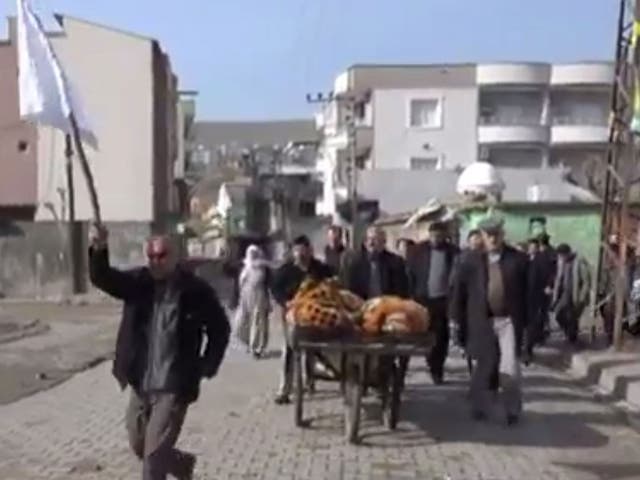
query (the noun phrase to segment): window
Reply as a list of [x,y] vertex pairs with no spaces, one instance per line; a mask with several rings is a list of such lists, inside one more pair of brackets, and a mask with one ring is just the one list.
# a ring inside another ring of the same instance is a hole
[[442,103],[440,99],[412,99],[410,102],[410,111],[409,126],[415,128],[429,128],[434,129],[442,127]]
[[411,170],[436,170],[438,167],[438,157],[412,157],[410,160],[410,166]]
[[312,218],[316,216],[316,202],[306,201],[302,200],[299,205],[299,213],[301,217]]

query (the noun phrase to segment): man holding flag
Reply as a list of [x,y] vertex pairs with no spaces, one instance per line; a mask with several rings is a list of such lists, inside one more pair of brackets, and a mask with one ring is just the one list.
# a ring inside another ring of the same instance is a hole
[[[20,110],[21,118],[58,129],[73,139],[90,195],[95,224],[90,237],[89,272],[93,285],[125,303],[118,333],[113,373],[122,388],[129,386],[131,391],[126,423],[131,448],[143,462],[143,480],[164,480],[170,474],[184,480],[192,478],[195,461],[193,455],[182,453],[175,448],[188,407],[198,396],[201,379],[215,376],[222,361],[228,342],[230,329],[227,318],[214,290],[206,283],[178,265],[177,250],[167,236],[152,237],[146,244],[148,266],[128,271],[117,270],[109,264],[108,231],[101,222],[99,205],[91,171],[84,152],[83,142],[97,149],[97,139],[81,107],[81,102],[48,39],[41,22],[28,0],[17,0]],[[70,184],[69,193],[74,191]]]

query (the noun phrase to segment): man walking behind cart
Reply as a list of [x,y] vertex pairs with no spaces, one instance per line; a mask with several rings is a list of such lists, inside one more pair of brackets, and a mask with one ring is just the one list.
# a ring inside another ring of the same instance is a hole
[[393,295],[406,298],[409,294],[408,281],[404,260],[397,255],[390,252],[386,247],[386,233],[379,227],[372,226],[367,229],[365,242],[363,248],[358,252],[354,252],[353,256],[346,264],[342,276],[343,286],[364,299],[368,299],[384,295]]
[[[201,378],[214,378],[222,361],[229,339],[230,328],[225,312],[212,288],[206,283],[177,265],[177,251],[167,237],[153,237],[146,244],[148,266],[128,271],[117,270],[109,265],[108,232],[103,226],[93,228],[90,240],[89,264],[91,281],[98,288],[116,298],[124,301],[123,317],[118,332],[113,372],[122,388],[131,387],[130,403],[126,415],[126,425],[132,450],[143,462],[143,480],[165,480],[170,473],[179,479],[191,479],[195,461],[193,455],[180,453],[175,447],[189,404],[197,400]],[[203,354],[203,331],[206,335],[206,347]]]
[[448,300],[450,281],[458,253],[458,248],[447,240],[446,224],[435,222],[429,226],[429,239],[416,245],[410,267],[413,290],[412,297],[428,309],[436,342],[432,351],[427,360],[431,375],[434,384],[439,385],[444,382],[444,367],[448,353],[450,335],[448,313]]
[[290,403],[290,397],[293,379],[293,352],[287,340],[287,328],[285,316],[287,302],[293,298],[305,278],[309,277],[319,280],[332,277],[334,272],[328,265],[314,258],[311,243],[307,236],[303,235],[295,239],[292,247],[293,258],[287,261],[275,272],[272,285],[272,293],[275,300],[280,306],[284,336],[284,342],[282,352],[282,367],[279,391],[275,399],[275,403],[280,405]]
[[521,380],[519,357],[524,329],[527,322],[527,257],[504,243],[502,220],[497,218],[486,218],[479,226],[483,234],[486,251],[467,252],[459,263],[459,269],[452,286],[451,315],[462,330],[468,352],[476,362],[471,381],[472,417],[477,420],[487,419],[492,397],[490,382],[498,357],[496,349],[500,349],[499,370],[507,423],[513,425],[518,422],[522,409]]

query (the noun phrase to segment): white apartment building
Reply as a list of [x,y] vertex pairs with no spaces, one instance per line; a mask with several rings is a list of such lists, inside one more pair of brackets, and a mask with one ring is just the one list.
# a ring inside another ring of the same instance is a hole
[[317,208],[320,214],[334,214],[337,205],[346,195],[347,169],[350,148],[344,97],[357,98],[355,142],[360,168],[373,169],[454,170],[479,160],[490,162],[500,168],[543,169],[561,167],[570,168],[577,178],[584,173],[585,167],[601,161],[605,153],[608,139],[607,127],[610,93],[614,75],[612,63],[588,63],[556,65],[536,63],[429,65],[354,65],[335,79],[333,92],[336,99],[327,104],[317,116],[316,122],[323,135],[318,164],[324,183],[323,196]]

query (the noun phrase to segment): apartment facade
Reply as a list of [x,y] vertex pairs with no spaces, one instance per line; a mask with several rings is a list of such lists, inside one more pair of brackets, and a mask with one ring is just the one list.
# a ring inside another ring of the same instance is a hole
[[333,89],[334,97],[316,117],[317,125],[323,135],[318,164],[325,188],[318,209],[324,214],[334,214],[337,206],[347,195],[348,172],[347,168],[351,145],[348,128],[349,107],[345,98],[355,99],[353,137],[359,167],[369,169],[456,170],[479,160],[487,161],[500,168],[568,168],[578,178],[603,160],[608,141],[607,116],[614,67],[607,63],[587,63],[564,65],[521,63],[499,64],[418,65],[400,66],[386,65],[354,66],[336,78]]
[[37,198],[37,134],[36,127],[20,120],[18,96],[18,88],[17,53],[14,24],[9,25],[10,36],[6,39],[0,39],[0,218],[10,218],[24,220],[33,219]]
[[[126,267],[138,264],[144,260],[141,244],[152,231],[171,232],[179,214],[178,176],[182,172],[178,164],[184,160],[182,134],[178,121],[177,81],[167,55],[153,39],[75,18],[59,16],[59,30],[48,33],[51,43],[83,101],[84,108],[99,141],[99,150],[85,147],[98,192],[103,220],[111,231],[111,252],[114,263]],[[0,246],[4,264],[0,271],[0,294],[25,296],[59,294],[68,288],[71,266],[79,288],[86,283],[86,229],[92,218],[90,200],[78,162],[74,158],[73,167],[76,223],[71,234],[64,224],[69,218],[69,196],[65,166],[65,135],[50,128],[22,122],[19,116],[19,105],[16,21],[9,18],[9,37],[0,42],[0,222],[12,228],[0,228]],[[75,246],[70,262],[69,243]]]
[[[172,70],[170,60],[155,40],[71,17],[58,16],[61,30],[49,34],[53,47],[82,98],[85,109],[99,140],[99,148],[96,152],[87,146],[87,152],[96,183],[103,217],[106,222],[125,222],[160,223],[176,209],[177,197],[173,190],[175,163],[181,159],[177,114],[177,79]],[[13,195],[17,198],[0,199],[3,203],[18,202],[29,204],[35,211],[34,217],[37,222],[68,218],[66,177],[64,173],[65,155],[65,135],[50,128],[23,123],[19,120],[15,18],[9,21],[9,38],[0,45],[0,68],[10,74],[1,76],[0,94],[7,108],[2,108],[0,134],[3,156],[9,160],[2,163],[7,175],[2,175],[2,181],[23,186],[19,190],[2,188],[3,195]],[[92,216],[89,197],[77,162],[74,166],[76,220],[89,221]]]

